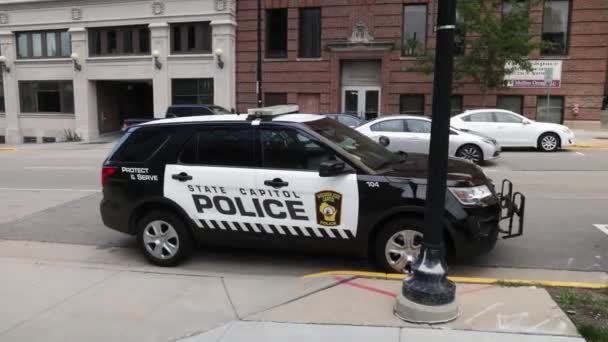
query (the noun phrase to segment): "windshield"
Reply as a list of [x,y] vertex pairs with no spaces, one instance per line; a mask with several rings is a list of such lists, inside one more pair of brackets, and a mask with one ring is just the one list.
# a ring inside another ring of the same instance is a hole
[[400,157],[394,154],[382,146],[361,133],[334,120],[327,118],[308,122],[304,123],[313,130],[338,145],[352,156],[373,170],[378,170],[383,168],[392,163],[399,161]]
[[215,114],[231,114],[231,112],[224,108],[219,106],[209,106],[208,108]]

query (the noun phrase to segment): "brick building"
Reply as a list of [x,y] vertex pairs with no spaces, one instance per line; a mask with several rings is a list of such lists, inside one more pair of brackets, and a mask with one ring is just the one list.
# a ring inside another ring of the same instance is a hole
[[[262,0],[262,91],[265,104],[298,103],[302,111],[321,112],[350,112],[366,116],[406,113],[419,114],[430,113],[432,97],[432,76],[412,71],[415,62],[409,47],[412,40],[432,49],[435,43],[436,0]],[[560,122],[567,120],[599,120],[605,94],[608,62],[608,0],[545,0],[530,10],[535,36],[554,42],[551,48],[530,55],[536,72],[510,76],[508,87],[486,96],[486,106],[507,108],[538,120]],[[237,103],[240,111],[256,106],[257,0],[239,0],[237,6]],[[454,111],[482,107],[482,97],[476,84],[461,84],[453,91],[452,106]],[[544,84],[544,69],[552,69],[553,82],[549,104],[546,99],[547,89]]]

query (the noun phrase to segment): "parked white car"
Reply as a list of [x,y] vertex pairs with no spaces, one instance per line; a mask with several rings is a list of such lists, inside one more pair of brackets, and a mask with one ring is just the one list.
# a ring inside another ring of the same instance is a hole
[[[386,116],[370,122],[356,128],[357,130],[376,141],[380,142],[380,137],[384,136],[388,138],[389,142],[386,146],[390,151],[399,151],[428,154],[430,143],[431,120],[425,117],[415,116],[399,115],[397,116]],[[500,153],[500,146],[490,138],[475,134],[464,132],[451,127],[450,134],[449,155],[458,157],[478,163],[498,157]]]
[[536,122],[516,113],[507,110],[495,109],[481,109],[477,110],[471,110],[455,116],[451,120],[452,126],[466,131],[477,132],[493,138],[503,147],[532,147],[542,151],[551,152],[570,145],[574,144],[575,138],[574,134],[568,127],[553,123]]

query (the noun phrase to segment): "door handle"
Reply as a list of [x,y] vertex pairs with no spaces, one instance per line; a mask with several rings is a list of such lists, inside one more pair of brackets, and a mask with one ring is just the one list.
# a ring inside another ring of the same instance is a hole
[[180,172],[182,173],[172,175],[172,178],[181,182],[183,182],[194,179],[193,178],[193,177],[184,172]]
[[269,186],[276,188],[279,188],[284,187],[289,185],[289,183],[284,181],[283,180],[279,178],[276,178],[272,180],[268,180],[264,181],[264,185]]

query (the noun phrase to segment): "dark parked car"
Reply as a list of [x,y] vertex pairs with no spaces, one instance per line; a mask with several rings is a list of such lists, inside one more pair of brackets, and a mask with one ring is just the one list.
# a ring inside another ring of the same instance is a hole
[[[172,105],[168,107],[164,118],[188,117],[195,116],[213,115],[222,114],[230,114],[230,111],[220,106],[214,105]],[[143,123],[155,120],[154,118],[128,118],[123,121],[123,131],[132,126]]]
[[343,124],[347,126],[352,128],[357,127],[367,122],[367,121],[356,116],[349,114],[325,114],[326,116]]

